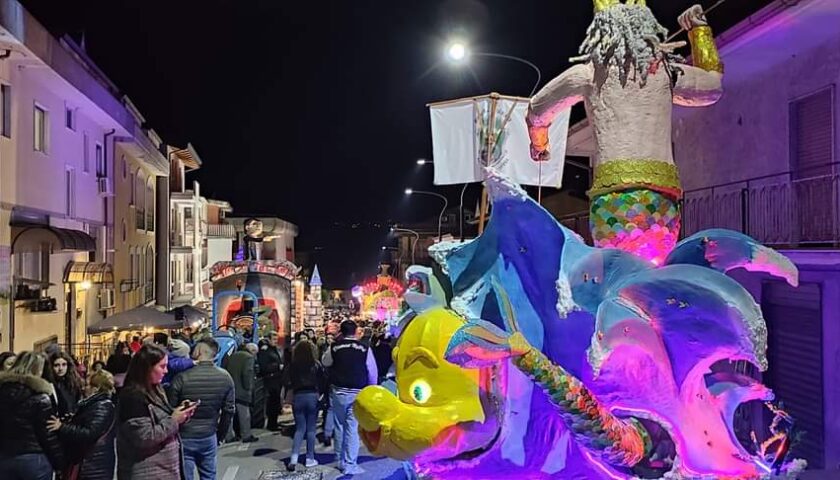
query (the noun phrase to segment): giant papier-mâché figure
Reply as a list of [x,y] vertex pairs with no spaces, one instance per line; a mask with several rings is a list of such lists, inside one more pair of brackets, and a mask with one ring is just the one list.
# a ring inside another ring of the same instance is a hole
[[548,128],[555,116],[579,102],[584,102],[596,145],[593,185],[589,193],[591,201],[590,226],[596,246],[622,248],[660,264],[679,238],[680,218],[677,203],[683,193],[672,153],[671,128],[672,103],[695,108],[715,103],[721,96],[722,67],[711,31],[699,6],[693,7],[680,16],[678,23],[689,32],[693,65],[684,64],[672,51],[683,43],[664,44],[667,30],[660,25],[643,0],[595,0],[595,16],[581,47],[581,56],[571,60],[577,63],[552,80],[531,99],[528,117],[532,159],[545,161],[549,153]]

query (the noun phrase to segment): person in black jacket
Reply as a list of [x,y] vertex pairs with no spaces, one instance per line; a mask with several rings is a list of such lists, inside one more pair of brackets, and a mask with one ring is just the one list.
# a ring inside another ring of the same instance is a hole
[[115,390],[113,375],[106,371],[101,370],[90,375],[86,391],[87,397],[79,401],[76,413],[69,422],[63,423],[54,416],[48,423],[49,431],[57,431],[65,450],[67,465],[61,477],[62,480],[113,480],[116,462],[115,451],[115,407],[111,398]]
[[282,382],[283,356],[277,344],[278,336],[277,332],[270,332],[267,338],[268,342],[259,352],[257,357],[257,361],[259,365],[260,376],[263,380],[268,396],[266,404],[267,428],[271,431],[275,431],[279,430],[278,423],[278,418],[282,404]]
[[60,418],[64,418],[75,413],[77,405],[83,394],[83,382],[77,371],[75,362],[66,352],[60,351],[50,356],[50,363],[52,367],[53,378],[52,382],[56,391],[58,402],[58,412]]
[[122,387],[131,357],[131,352],[127,343],[123,342],[119,342],[116,346],[114,353],[109,356],[105,365],[105,369],[114,375],[115,379],[115,383],[118,390]]
[[54,470],[60,470],[65,465],[63,452],[57,433],[47,430],[47,422],[51,416],[55,414],[51,397],[53,390],[52,385],[40,377],[46,361],[42,355],[34,352],[22,352],[11,369],[0,373],[0,437],[0,478],[7,480],[51,480]]
[[293,439],[293,445],[288,469],[294,471],[298,462],[300,448],[305,434],[307,445],[307,452],[306,467],[313,467],[319,464],[314,458],[315,438],[315,432],[317,421],[319,391],[323,389],[324,381],[324,374],[322,366],[316,359],[315,355],[316,349],[314,344],[307,340],[300,340],[294,347],[291,361],[284,371],[284,383],[293,394],[293,411],[295,422],[295,431]]

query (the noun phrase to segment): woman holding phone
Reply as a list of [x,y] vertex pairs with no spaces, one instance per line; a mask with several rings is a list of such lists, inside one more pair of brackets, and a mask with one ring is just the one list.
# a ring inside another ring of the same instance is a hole
[[126,376],[124,388],[120,394],[119,409],[119,424],[117,438],[118,480],[155,480],[184,478],[183,454],[178,428],[193,415],[197,404],[186,402],[173,409],[167,402],[161,383],[167,371],[167,352],[155,344],[146,344],[132,357]]

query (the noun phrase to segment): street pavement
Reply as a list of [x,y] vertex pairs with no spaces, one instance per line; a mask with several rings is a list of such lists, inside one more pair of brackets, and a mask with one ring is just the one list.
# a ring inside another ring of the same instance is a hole
[[[362,444],[359,457],[359,464],[366,473],[352,476],[342,474],[338,469],[333,447],[324,447],[320,442],[316,442],[316,459],[320,465],[316,467],[308,468],[299,463],[295,474],[287,473],[286,467],[291,451],[292,439],[278,432],[256,429],[253,433],[259,438],[259,442],[249,443],[236,442],[222,445],[218,449],[217,468],[217,478],[221,480],[271,480],[275,479],[326,480],[342,479],[377,480],[407,480],[400,462],[385,458],[371,456]],[[280,420],[281,425],[294,423],[290,415],[283,415]],[[305,440],[300,456],[300,463],[305,461]]]

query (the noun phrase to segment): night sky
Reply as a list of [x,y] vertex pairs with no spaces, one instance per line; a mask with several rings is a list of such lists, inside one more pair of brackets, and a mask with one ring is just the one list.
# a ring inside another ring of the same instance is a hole
[[[427,102],[498,91],[505,94],[526,96],[535,82],[535,73],[524,65],[500,59],[474,58],[469,67],[453,67],[441,59],[449,38],[467,39],[472,50],[521,56],[541,67],[544,85],[568,66],[592,17],[592,3],[586,0],[363,0],[304,1],[282,0],[21,0],[26,7],[57,36],[68,34],[84,39],[88,55],[127,94],[166,143],[181,146],[191,141],[205,164],[195,175],[205,196],[230,201],[237,214],[277,215],[300,226],[297,250],[312,251],[326,286],[340,288],[375,272],[390,222],[417,222],[436,215],[441,205],[430,197],[404,197],[404,188],[432,189],[432,166],[417,167],[415,159],[432,155]],[[729,0],[710,15],[710,24],[719,33],[771,0]],[[685,0],[649,0],[652,10],[666,27],[676,31],[676,16],[694,2]],[[460,188],[436,188],[456,203]],[[470,206],[480,189],[473,186]]]

